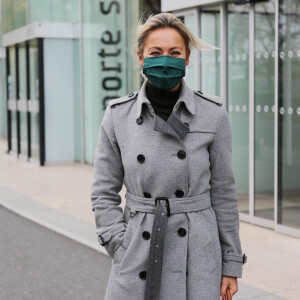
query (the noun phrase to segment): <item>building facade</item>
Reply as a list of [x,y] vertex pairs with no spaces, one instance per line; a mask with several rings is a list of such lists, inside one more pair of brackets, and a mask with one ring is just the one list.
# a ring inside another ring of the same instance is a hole
[[143,12],[169,11],[180,17],[190,30],[207,42],[221,48],[221,50],[197,51],[193,49],[185,80],[191,88],[223,97],[231,120],[233,140],[232,148],[233,164],[238,193],[240,215],[242,220],[267,227],[286,234],[300,237],[300,26],[300,2],[296,0],[274,0],[245,3],[241,0],[234,1],[194,0],[185,1],[177,0],[148,1],[128,0],[117,1],[105,0],[57,0],[0,0],[0,120],[0,136],[7,139],[8,154],[41,165],[63,162],[79,162],[92,165],[99,127],[108,100],[139,90],[141,79],[136,53],[135,32],[138,21]]
[[0,135],[8,140],[8,154],[41,165],[54,163],[79,162],[92,165],[100,125],[108,100],[122,96],[140,88],[140,75],[135,43],[135,33],[137,24],[142,13],[159,12],[161,3],[156,0],[147,1],[129,0],[116,1],[86,0],[56,0],[1,0],[1,23],[0,82],[1,86]]
[[253,223],[275,229],[280,232],[300,237],[300,84],[300,2],[296,0],[242,1],[244,0],[230,1],[198,0],[185,1],[175,0],[162,0],[161,9],[181,17],[188,27],[206,41],[221,48],[221,51],[197,51],[194,58],[194,88],[223,97],[231,120],[233,139],[232,151],[234,172],[238,190],[239,208],[241,219]]

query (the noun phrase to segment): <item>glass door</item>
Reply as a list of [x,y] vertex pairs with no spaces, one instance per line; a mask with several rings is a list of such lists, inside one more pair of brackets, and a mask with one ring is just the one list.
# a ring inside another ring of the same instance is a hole
[[7,47],[6,51],[7,55],[7,74],[8,130],[8,153],[15,153],[17,157],[24,157],[29,160],[39,161],[40,165],[44,165],[45,159],[44,149],[45,145],[43,109],[44,108],[43,74],[43,39],[33,40]]
[[275,107],[274,103],[275,63],[275,38],[274,34],[275,22],[275,0],[267,2],[257,3],[254,7],[254,163],[254,216],[274,221],[274,127],[274,119]]
[[18,83],[17,109],[19,116],[19,121],[20,143],[20,151],[19,155],[23,157],[28,157],[28,141],[27,118],[27,97],[26,74],[27,67],[26,62],[26,46],[24,42],[18,45]]
[[233,168],[238,194],[239,211],[249,215],[249,200],[250,196],[249,179],[249,158],[250,160],[249,146],[250,142],[249,137],[249,52],[249,5],[240,5],[228,4],[227,9],[227,56],[228,68],[227,72],[228,96],[228,113],[231,121],[232,133],[232,154]]
[[278,176],[277,180],[278,186],[278,224],[285,225],[296,229],[300,229],[300,95],[300,22],[300,4],[299,0],[279,0],[279,21],[278,28],[279,32],[278,49],[278,145]]
[[31,148],[30,152],[30,157],[34,159],[34,160],[38,160],[40,156],[40,130],[39,123],[40,125],[39,104],[39,82],[38,45],[37,40],[32,40],[28,42],[29,69],[28,72],[29,95],[28,96],[28,111],[30,112],[29,121],[28,119],[29,125],[30,142]]
[[7,50],[7,58],[8,62],[7,69],[7,91],[8,91],[7,95],[8,101],[7,105],[8,111],[8,153],[11,154],[13,153],[18,154],[17,144],[17,118],[16,109],[17,105],[16,100],[17,89],[16,78],[17,80],[16,71],[16,46],[10,46]]

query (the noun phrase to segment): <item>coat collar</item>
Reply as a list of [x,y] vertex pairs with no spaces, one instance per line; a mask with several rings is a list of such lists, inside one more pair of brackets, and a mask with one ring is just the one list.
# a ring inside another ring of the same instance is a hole
[[[181,106],[183,102],[185,104],[185,108],[193,115],[195,115],[195,105],[194,94],[192,90],[188,87],[184,79],[182,79],[181,83],[182,85],[181,92],[177,101],[174,108],[175,112],[177,111],[180,106]],[[138,95],[137,102],[137,107],[138,105],[136,118],[138,118],[141,116],[143,107],[145,105],[147,105],[153,115],[155,113],[154,112],[150,102],[146,94],[146,85],[148,81],[146,78],[142,86]]]

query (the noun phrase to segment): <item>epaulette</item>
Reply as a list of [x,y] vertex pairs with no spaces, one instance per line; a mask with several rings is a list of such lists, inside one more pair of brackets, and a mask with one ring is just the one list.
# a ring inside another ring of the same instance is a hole
[[213,102],[216,103],[221,106],[223,103],[223,99],[220,97],[212,94],[208,94],[204,93],[199,90],[198,91],[194,91],[195,93],[196,94],[201,97],[205,99]]
[[127,101],[135,99],[135,98],[138,94],[138,92],[133,92],[128,95],[118,98],[114,99],[109,101],[109,105],[113,108],[117,105],[119,105],[119,104],[127,102]]

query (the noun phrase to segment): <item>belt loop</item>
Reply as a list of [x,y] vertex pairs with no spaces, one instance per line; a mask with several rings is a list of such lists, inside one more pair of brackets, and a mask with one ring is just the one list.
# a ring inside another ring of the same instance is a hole
[[170,210],[169,199],[166,197],[156,197],[155,200],[155,206],[157,206],[157,201],[164,200],[166,201],[167,213],[166,215],[169,217],[170,215]]

